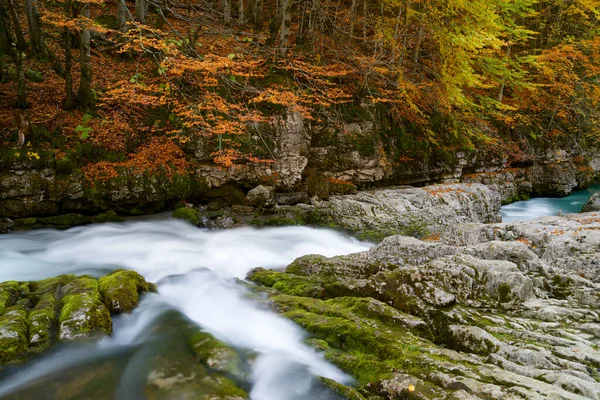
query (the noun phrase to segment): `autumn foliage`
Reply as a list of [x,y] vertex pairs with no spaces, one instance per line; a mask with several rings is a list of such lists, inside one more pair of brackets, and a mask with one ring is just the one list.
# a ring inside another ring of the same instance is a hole
[[[309,123],[340,127],[348,105],[366,103],[379,107],[390,117],[390,123],[408,131],[415,143],[443,151],[484,148],[501,151],[518,161],[529,141],[599,143],[600,99],[600,39],[598,24],[600,0],[551,1],[525,0],[299,0],[280,0],[233,2],[229,0],[147,1],[146,8],[119,0],[31,2],[39,16],[39,27],[31,23],[29,5],[0,0],[0,93],[0,140],[3,147],[15,146],[14,106],[25,109],[32,127],[60,133],[60,140],[42,140],[41,136],[27,135],[30,143],[62,153],[79,151],[87,164],[83,169],[92,180],[115,176],[120,167],[168,174],[186,171],[190,157],[226,167],[250,163],[272,163],[277,130],[288,112],[296,113]],[[420,150],[406,149],[396,155],[397,162],[413,162]],[[81,102],[82,82],[91,70],[90,102]],[[90,71],[85,68],[85,32],[91,35]],[[41,83],[19,77],[33,70],[44,76]],[[65,106],[79,84],[78,98],[73,98],[75,109]]]

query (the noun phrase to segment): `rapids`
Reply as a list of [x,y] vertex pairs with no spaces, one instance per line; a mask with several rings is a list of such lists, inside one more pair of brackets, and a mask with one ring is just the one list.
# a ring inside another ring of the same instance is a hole
[[317,377],[322,376],[344,383],[350,383],[351,379],[304,343],[305,333],[293,323],[262,307],[250,298],[247,284],[240,282],[253,267],[282,268],[298,257],[306,254],[339,255],[367,250],[370,245],[328,230],[299,227],[259,229],[244,228],[220,231],[206,231],[176,220],[164,220],[116,224],[95,225],[62,231],[46,230],[4,235],[0,236],[0,280],[37,280],[62,274],[88,274],[100,276],[119,268],[136,270],[148,280],[157,283],[159,293],[145,295],[137,309],[131,314],[114,317],[113,335],[91,343],[60,345],[43,355],[16,367],[11,367],[0,373],[0,398],[23,398],[24,393],[39,392],[38,398],[43,398],[44,382],[57,382],[64,375],[112,356],[121,359],[121,375],[115,378],[115,399],[144,398],[142,389],[146,373],[144,360],[161,350],[152,329],[168,311],[175,309],[218,338],[239,349],[247,349],[258,354],[249,376],[251,399],[274,400],[327,399],[327,395],[317,389]]

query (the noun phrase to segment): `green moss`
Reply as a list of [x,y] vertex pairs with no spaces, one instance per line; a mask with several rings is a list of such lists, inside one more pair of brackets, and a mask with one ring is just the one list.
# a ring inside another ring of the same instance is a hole
[[235,377],[242,377],[244,369],[243,362],[236,351],[231,347],[215,338],[210,334],[199,330],[189,336],[189,344],[197,358],[197,360],[207,367],[210,371],[215,371]]
[[70,157],[66,156],[56,160],[56,172],[59,174],[69,174],[73,172],[74,166],[73,168],[73,163]]
[[137,306],[139,299],[139,294],[150,291],[151,288],[144,278],[135,271],[130,271],[120,270],[100,278],[98,282],[99,291],[102,296],[104,303],[112,315],[123,312],[129,313]]
[[505,283],[501,283],[498,287],[498,301],[501,303],[508,303],[511,299],[511,294],[510,296],[511,290],[510,285],[509,285]]
[[112,210],[110,210],[105,213],[99,214],[98,215],[94,217],[94,222],[97,223],[122,222],[125,220],[119,216],[118,216],[116,212]]
[[59,320],[59,339],[66,340],[89,337],[98,334],[110,334],[112,330],[112,322],[109,311],[101,300],[101,296],[98,290],[98,283],[94,278],[85,276],[68,283],[60,290],[65,294],[60,303],[61,309]]
[[179,208],[173,211],[173,218],[180,219],[188,222],[194,225],[199,225],[200,221],[196,212],[196,211],[190,208],[184,207],[186,208]]
[[0,316],[4,311],[4,310],[14,303],[17,298],[19,291],[19,283],[15,281],[8,281],[0,283]]
[[38,302],[28,315],[29,327],[29,346],[39,351],[44,349],[50,345],[52,341],[52,332],[57,321],[56,310],[58,303],[53,293],[47,293],[42,295]]
[[0,318],[0,365],[6,364],[26,355],[28,350],[27,337],[28,330],[27,317],[27,311],[22,306],[13,306],[6,309],[4,313]]
[[318,280],[320,279],[305,277],[298,277],[291,274],[267,270],[260,268],[254,270],[248,275],[248,279],[260,284],[277,290],[282,293],[299,296],[312,297],[323,297],[324,293],[324,288]]
[[89,218],[80,214],[66,214],[38,219],[38,224],[49,225],[58,228],[66,229],[74,226],[85,225],[91,222]]
[[333,393],[339,395],[344,399],[351,400],[366,400],[356,389],[343,385],[337,382],[327,378],[321,378],[321,381],[325,387],[329,388]]

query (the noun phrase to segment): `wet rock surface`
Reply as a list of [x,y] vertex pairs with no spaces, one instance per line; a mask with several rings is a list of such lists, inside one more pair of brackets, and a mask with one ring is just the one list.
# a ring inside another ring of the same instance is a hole
[[586,204],[582,207],[582,212],[589,212],[600,211],[600,193],[596,193],[592,195],[591,195]]
[[58,342],[75,340],[110,334],[112,330],[111,316],[123,312],[130,312],[138,303],[139,295],[155,289],[153,285],[147,282],[138,273],[131,271],[116,271],[99,279],[89,276],[64,275],[39,281],[29,282],[21,282],[11,281],[0,283],[0,365],[22,361],[28,356],[41,351]]
[[247,276],[268,293],[272,307],[310,332],[308,342],[357,379],[357,387],[349,390],[347,398],[366,399],[428,398],[447,399],[600,399],[600,275],[600,213],[586,213],[515,223],[485,224],[473,223],[450,225],[440,236],[423,241],[411,237],[391,236],[367,252],[340,257],[305,256],[296,260],[283,272],[256,269]]

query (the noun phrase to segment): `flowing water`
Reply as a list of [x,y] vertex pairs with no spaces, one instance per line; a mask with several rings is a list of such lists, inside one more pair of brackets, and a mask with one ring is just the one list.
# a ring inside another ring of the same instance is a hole
[[[91,370],[95,376],[105,372],[97,367],[107,360],[119,360],[118,372],[112,379],[116,399],[142,399],[148,361],[164,350],[164,343],[153,333],[169,323],[165,316],[174,309],[180,312],[207,331],[238,349],[246,349],[257,354],[248,377],[251,399],[272,400],[327,399],[327,395],[316,390],[317,377],[322,376],[344,383],[350,383],[351,379],[304,343],[305,335],[301,329],[251,300],[247,286],[239,281],[254,267],[282,268],[298,257],[306,254],[339,255],[367,250],[369,245],[331,231],[304,227],[273,228],[256,230],[248,228],[220,231],[205,231],[176,220],[97,225],[63,231],[46,230],[0,236],[0,280],[37,280],[62,274],[88,274],[100,276],[118,268],[137,270],[149,281],[158,283],[158,294],[145,294],[135,312],[114,318],[113,336],[91,343],[61,345],[44,355],[17,367],[11,368],[0,376],[0,398],[55,398],[56,394],[44,396],[46,385],[57,385],[70,374]],[[86,384],[93,386],[93,379]]]
[[576,191],[564,198],[535,198],[525,201],[517,202],[501,207],[502,222],[523,221],[530,220],[540,217],[557,215],[561,213],[565,214],[570,213],[579,213],[590,196],[594,193],[600,191],[600,184],[590,186],[584,190]]

